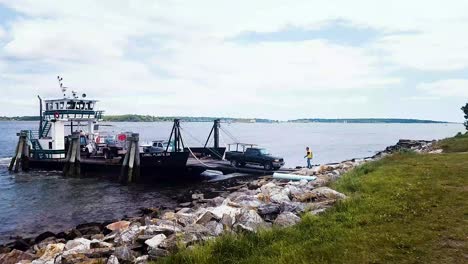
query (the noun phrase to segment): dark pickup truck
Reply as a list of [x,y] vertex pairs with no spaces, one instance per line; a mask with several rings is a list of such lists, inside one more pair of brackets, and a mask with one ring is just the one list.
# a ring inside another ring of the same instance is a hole
[[273,156],[269,154],[267,150],[262,148],[253,147],[245,148],[244,146],[243,151],[235,150],[237,151],[230,151],[226,152],[225,158],[230,161],[232,166],[238,167],[242,167],[248,164],[258,165],[263,166],[265,170],[276,170],[280,168],[285,164],[283,158]]

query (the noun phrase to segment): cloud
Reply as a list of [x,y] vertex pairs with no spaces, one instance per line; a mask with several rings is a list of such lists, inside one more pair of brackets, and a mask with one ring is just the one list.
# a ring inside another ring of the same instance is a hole
[[468,79],[452,79],[448,80],[442,80],[434,82],[424,83],[418,85],[418,89],[431,95],[442,97],[468,97]]
[[[467,1],[453,1],[449,4],[438,1],[409,1],[397,0],[385,4],[370,0],[313,2],[304,0],[287,3],[278,0],[240,1],[166,1],[144,0],[139,1],[109,0],[56,1],[52,0],[0,0],[6,6],[18,14],[3,22],[8,38],[0,47],[0,89],[9,91],[9,98],[13,99],[39,93],[49,97],[59,95],[55,75],[63,75],[67,86],[100,98],[109,112],[136,112],[153,114],[252,115],[295,117],[306,110],[310,102],[320,106],[333,105],[326,110],[337,117],[348,105],[367,104],[379,107],[372,98],[381,91],[398,87],[406,80],[394,72],[409,68],[422,70],[445,71],[467,67],[466,45],[468,38],[464,32],[468,26],[465,12],[468,8]],[[259,39],[247,42],[231,41],[246,32],[253,32],[261,36],[274,36],[274,41],[265,42]],[[283,34],[287,28],[295,28],[300,34],[314,32],[311,36],[288,39]],[[329,21],[340,21],[341,29],[333,34],[327,34]],[[14,108],[5,101],[1,112]],[[354,30],[362,35],[352,40]],[[395,34],[394,32],[413,32],[410,34]]]

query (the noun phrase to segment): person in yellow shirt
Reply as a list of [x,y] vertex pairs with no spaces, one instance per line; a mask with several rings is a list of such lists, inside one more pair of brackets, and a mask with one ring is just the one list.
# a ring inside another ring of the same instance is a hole
[[306,147],[306,156],[303,157],[306,158],[307,158],[307,168],[310,169],[312,168],[311,161],[312,157],[313,159],[313,154],[309,147]]

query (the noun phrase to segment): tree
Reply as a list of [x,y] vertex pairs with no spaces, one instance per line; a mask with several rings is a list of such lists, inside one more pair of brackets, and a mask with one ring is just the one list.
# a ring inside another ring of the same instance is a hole
[[461,109],[464,113],[464,116],[465,120],[464,124],[467,130],[468,130],[468,102],[466,105],[461,108]]

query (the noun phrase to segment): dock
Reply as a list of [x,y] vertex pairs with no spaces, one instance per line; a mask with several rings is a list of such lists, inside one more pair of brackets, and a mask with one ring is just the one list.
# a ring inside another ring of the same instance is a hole
[[192,157],[190,157],[187,162],[187,168],[195,169],[199,171],[210,170],[223,172],[221,173],[225,174],[238,173],[242,173],[252,175],[260,175],[258,176],[266,175],[270,175],[275,172],[279,172],[288,173],[295,171],[294,169],[282,168],[276,171],[270,170],[266,170],[260,166],[251,166],[247,165],[243,167],[235,167],[231,165],[229,161],[223,160],[208,159],[204,160],[198,160]]

